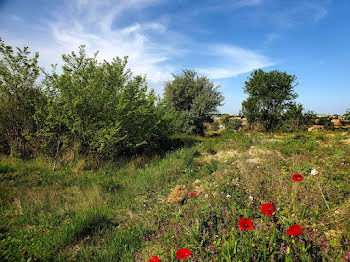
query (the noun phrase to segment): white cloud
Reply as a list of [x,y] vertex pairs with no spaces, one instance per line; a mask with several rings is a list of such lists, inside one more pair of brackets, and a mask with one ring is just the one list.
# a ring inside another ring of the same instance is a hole
[[[42,42],[40,39],[31,39],[29,42],[32,50],[41,52],[39,60],[43,66],[47,68],[53,63],[62,64],[61,55],[76,50],[81,45],[85,45],[87,53],[89,56],[99,50],[97,59],[100,61],[105,60],[110,61],[117,56],[121,57],[128,56],[128,63],[127,67],[131,69],[134,74],[146,75],[148,81],[152,83],[157,87],[171,77],[171,73],[174,69],[170,64],[166,65],[162,65],[161,63],[168,61],[171,56],[181,53],[181,49],[177,49],[174,42],[166,42],[169,38],[173,37],[172,33],[163,25],[156,22],[136,23],[122,27],[112,28],[113,21],[118,15],[121,12],[131,8],[142,8],[157,1],[146,1],[142,0],[122,1],[116,8],[112,8],[107,1],[85,1],[81,0],[77,2],[76,11],[82,13],[78,16],[74,17],[71,12],[62,17],[57,15],[55,20],[50,22],[47,28],[47,32],[50,36],[49,41]],[[93,13],[93,21],[90,15]],[[161,42],[159,38],[166,40]]]
[[232,45],[218,44],[210,47],[210,55],[217,57],[218,59],[216,63],[217,65],[212,67],[200,68],[197,70],[201,73],[205,74],[209,77],[215,79],[225,78],[238,76],[238,75],[252,71],[252,70],[266,67],[271,66],[275,64],[272,60],[262,55],[257,52]]
[[[171,74],[179,70],[186,61],[190,64],[200,56],[204,58],[206,67],[193,66],[194,69],[214,79],[232,77],[248,72],[256,68],[262,68],[273,64],[268,58],[254,51],[231,45],[218,44],[214,45],[199,44],[189,37],[182,33],[170,30],[166,22],[159,22],[162,20],[140,21],[133,20],[133,12],[137,9],[141,10],[161,2],[163,0],[120,0],[117,5],[111,1],[105,0],[99,1],[77,0],[73,2],[66,2],[68,12],[52,14],[54,18],[36,26],[45,28],[43,38],[21,39],[11,39],[17,43],[21,41],[30,47],[31,51],[39,51],[40,55],[39,61],[46,69],[52,64],[62,65],[61,54],[66,54],[77,49],[79,45],[85,45],[88,56],[99,50],[98,59],[110,61],[117,56],[129,56],[127,67],[135,74],[146,75],[148,83],[160,94],[164,81],[171,79]],[[260,4],[263,0],[240,0],[234,1],[234,5],[247,6]],[[125,15],[130,18],[130,23],[122,26],[119,19]]]

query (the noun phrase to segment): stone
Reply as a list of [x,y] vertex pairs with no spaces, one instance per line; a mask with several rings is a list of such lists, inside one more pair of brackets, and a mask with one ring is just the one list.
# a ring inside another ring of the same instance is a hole
[[333,126],[341,126],[342,124],[340,120],[338,119],[332,119],[331,121],[333,124]]
[[314,125],[310,127],[309,126],[308,131],[318,131],[324,129],[324,126],[322,125]]
[[185,199],[187,194],[187,190],[184,186],[178,185],[177,185],[173,191],[169,194],[168,198],[168,202],[173,203],[183,203]]

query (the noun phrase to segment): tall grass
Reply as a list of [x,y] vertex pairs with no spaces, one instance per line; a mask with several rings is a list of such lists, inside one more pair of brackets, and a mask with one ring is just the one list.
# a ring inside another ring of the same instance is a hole
[[[96,170],[70,163],[62,163],[56,171],[52,171],[52,164],[44,159],[24,161],[2,157],[0,164],[0,261],[88,261],[145,261],[156,254],[164,261],[176,261],[176,250],[182,246],[193,250],[189,261],[296,261],[345,261],[350,254],[349,245],[350,233],[350,176],[350,146],[342,142],[350,137],[348,133],[333,133],[329,132],[288,134],[281,133],[275,134],[232,132],[224,132],[219,136],[204,138],[193,138],[182,143],[183,148],[176,148],[161,155],[149,157],[139,156],[131,160],[122,159],[118,162],[108,163]],[[183,205],[167,203],[167,196],[176,185],[184,185],[189,192],[196,192],[195,197],[187,196]],[[286,229],[293,224],[301,224],[305,231],[299,237],[293,238],[286,234]],[[242,217],[252,218],[254,229],[247,231],[240,231],[237,221]],[[259,209],[263,203],[272,203],[275,207],[275,214],[271,217],[264,216]],[[290,179],[294,173],[301,173],[305,179],[297,184]],[[314,167],[320,172],[315,177],[309,173]]]

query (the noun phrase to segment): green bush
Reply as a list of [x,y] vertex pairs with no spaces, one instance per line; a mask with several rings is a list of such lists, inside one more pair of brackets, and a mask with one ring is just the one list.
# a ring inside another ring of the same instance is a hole
[[45,109],[36,113],[36,119],[40,128],[36,135],[42,140],[42,147],[46,153],[53,157],[57,157],[66,148],[73,148],[75,153],[84,155],[91,154],[97,154],[105,158],[112,158],[122,154],[134,154],[146,150],[152,150],[174,133],[174,117],[164,104],[157,98],[152,90],[148,92],[145,78],[140,76],[132,76],[131,71],[126,69],[127,58],[121,59],[117,57],[110,63],[106,61],[98,63],[96,59],[97,53],[91,59],[86,56],[84,46],[80,46],[79,55],[74,52],[62,56],[65,63],[62,68],[63,72],[60,76],[54,71],[46,76],[45,83],[48,100]]
[[243,121],[239,119],[233,119],[231,120],[226,124],[225,129],[228,130],[237,131],[241,128],[243,127]]
[[36,82],[39,76],[39,71],[38,62],[39,54],[37,53],[31,58],[29,58],[30,52],[26,46],[24,49],[17,48],[17,54],[15,54],[11,46],[6,46],[0,37],[0,128],[0,152],[9,153],[14,156],[19,157],[29,157],[34,146],[34,141],[30,141],[29,137],[36,131],[37,127],[33,117],[38,107],[41,107],[45,99],[43,92]]
[[217,112],[217,107],[220,106],[224,98],[218,90],[219,86],[215,86],[206,76],[198,76],[196,72],[192,70],[183,70],[183,73],[179,75],[173,75],[173,80],[166,82],[164,90],[164,99],[168,104],[177,114],[180,121],[178,122],[181,132],[188,134],[204,135],[204,123],[212,120],[211,116],[213,112]]
[[211,125],[209,130],[211,131],[215,131],[219,130],[219,123],[217,122],[213,122]]

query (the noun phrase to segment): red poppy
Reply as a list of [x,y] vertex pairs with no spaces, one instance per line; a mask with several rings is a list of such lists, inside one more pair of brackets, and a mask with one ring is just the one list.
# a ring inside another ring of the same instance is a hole
[[263,204],[261,208],[262,213],[266,215],[270,216],[274,213],[274,209],[273,205],[269,204]]
[[300,174],[295,174],[294,176],[293,174],[292,180],[298,182],[302,180],[303,180],[303,176]]
[[239,225],[241,230],[249,230],[253,228],[253,224],[251,220],[247,218],[241,218],[239,221]]
[[154,256],[154,257],[149,259],[148,262],[160,262],[161,261],[158,256]]
[[176,257],[180,260],[184,260],[191,255],[192,252],[190,252],[192,251],[186,248],[182,248],[178,250],[176,254]]
[[293,225],[289,227],[287,231],[287,234],[292,236],[296,236],[300,235],[303,231],[302,227],[298,225]]
[[192,192],[190,194],[192,197],[196,195],[194,194],[196,193]]

